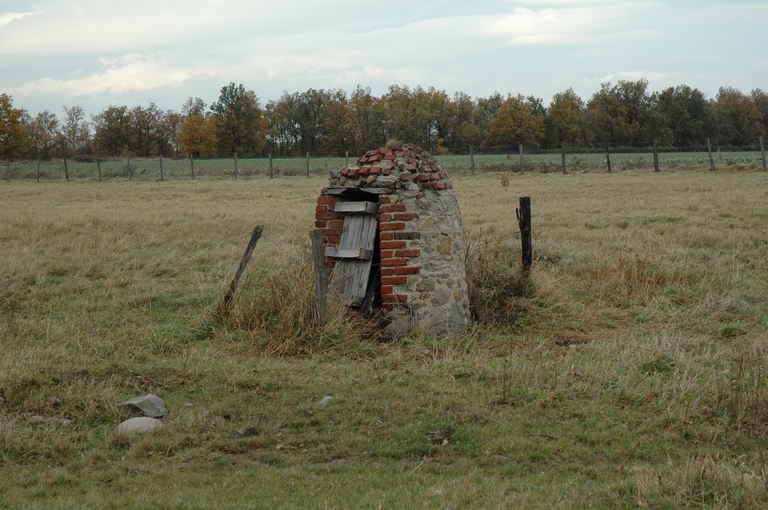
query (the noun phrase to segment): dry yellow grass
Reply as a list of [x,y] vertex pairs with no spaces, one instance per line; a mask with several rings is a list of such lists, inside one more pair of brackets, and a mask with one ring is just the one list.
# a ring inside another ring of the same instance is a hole
[[[62,507],[86,493],[92,506],[112,504],[107,483],[129,493],[139,479],[148,486],[145,504],[238,507],[246,490],[251,498],[280,498],[286,488],[299,491],[284,506],[325,498],[343,507],[385,494],[402,507],[437,501],[453,505],[568,507],[575,500],[609,508],[614,504],[756,506],[766,503],[763,446],[768,433],[768,220],[768,176],[760,171],[685,171],[506,175],[507,187],[498,173],[452,173],[471,252],[492,255],[483,275],[496,286],[515,280],[520,254],[515,210],[520,196],[532,197],[535,261],[530,284],[510,302],[519,309],[509,327],[476,329],[461,339],[438,339],[417,335],[387,346],[355,339],[362,348],[349,348],[351,333],[338,321],[322,331],[310,328],[312,280],[307,257],[315,200],[326,179],[295,177],[157,182],[138,181],[13,182],[0,188],[0,459],[0,505]],[[164,394],[173,410],[162,433],[132,441],[112,441],[110,431],[122,416],[115,403],[148,390]],[[265,226],[232,317],[223,324],[210,321],[256,223]],[[167,496],[153,471],[194,483]],[[313,403],[332,391],[340,406],[317,411]],[[455,431],[449,446],[432,444],[427,433]],[[72,418],[73,428],[38,419]],[[557,440],[530,436],[543,431]]]

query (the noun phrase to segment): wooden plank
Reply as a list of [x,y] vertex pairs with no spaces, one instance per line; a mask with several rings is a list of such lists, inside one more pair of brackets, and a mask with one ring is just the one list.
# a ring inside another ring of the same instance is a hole
[[326,251],[326,256],[336,258],[370,260],[374,251],[360,248],[342,250],[334,247],[328,247]]
[[321,191],[321,195],[326,196],[340,196],[346,194],[348,194],[350,190],[359,190],[368,193],[376,195],[386,194],[391,193],[391,189],[385,188],[369,188],[367,187],[361,190],[358,188],[323,188]]
[[[343,259],[337,263],[334,273],[333,285],[340,293],[350,298],[349,305],[357,307],[362,306],[365,296],[373,260]],[[377,217],[373,215],[346,215],[341,238],[338,249],[342,251],[358,249],[373,251],[378,225]]]
[[349,213],[376,214],[378,213],[378,204],[373,202],[337,202],[334,207],[334,212]]
[[326,315],[328,288],[328,272],[325,266],[325,258],[323,252],[323,247],[321,231],[318,229],[313,229],[310,234],[312,243],[314,264],[315,264],[316,296],[316,322],[320,325],[324,324]]
[[234,278],[233,279],[227,292],[224,297],[224,311],[228,312],[231,306],[232,300],[237,289],[239,280],[255,248],[257,243],[260,238],[264,228],[262,225],[257,225],[252,233],[252,236],[242,257]]

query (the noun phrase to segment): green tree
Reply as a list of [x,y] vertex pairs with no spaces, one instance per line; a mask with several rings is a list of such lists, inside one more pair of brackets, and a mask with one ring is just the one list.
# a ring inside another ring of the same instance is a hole
[[64,119],[60,126],[60,132],[65,146],[64,152],[69,155],[86,154],[90,148],[90,126],[85,117],[85,113],[82,107],[76,105],[69,108],[63,106],[64,114]]
[[707,137],[714,137],[714,124],[711,104],[706,98],[704,93],[696,89],[692,89],[686,85],[682,85],[675,87],[670,87],[662,91],[658,97],[658,106],[668,125],[673,137],[672,143],[679,147],[691,147],[705,145]]
[[117,156],[129,154],[132,149],[132,118],[128,110],[127,106],[110,106],[105,110],[98,114],[92,116],[94,128],[94,141],[97,151],[105,153],[112,156]]
[[370,149],[385,145],[389,137],[386,127],[389,115],[386,106],[382,100],[372,95],[369,87],[364,88],[358,85],[349,98],[351,129],[352,127],[350,150],[350,154],[361,154]]
[[714,102],[713,109],[717,132],[718,141],[721,145],[732,146],[754,145],[762,128],[761,115],[755,103],[748,96],[737,90],[730,87],[721,87]]
[[535,147],[539,146],[545,135],[544,116],[534,114],[528,101],[521,95],[514,96],[510,95],[501,105],[495,117],[490,121],[489,132],[482,148],[487,151],[503,151],[516,150],[519,144]]
[[38,157],[44,159],[49,159],[55,155],[57,151],[57,138],[59,135],[59,123],[56,115],[47,110],[43,110],[36,115],[30,122],[28,128],[33,145],[32,149],[34,157]]
[[11,96],[4,93],[0,95],[0,158],[7,160],[13,160],[22,156],[29,150],[33,143],[29,136],[28,130],[22,123],[23,110],[14,108]]
[[760,118],[759,125],[756,127],[758,135],[762,135],[764,139],[768,136],[768,93],[765,92],[758,88],[751,91],[750,96],[751,101],[753,102]]
[[592,134],[586,112],[586,105],[571,87],[565,91],[554,95],[548,109],[547,124],[547,138],[549,143],[554,146],[565,144],[570,147],[589,147],[592,142]]
[[237,85],[231,83],[221,89],[219,99],[211,105],[210,109],[214,113],[217,126],[217,135],[220,153],[229,155],[235,152],[242,155],[253,155],[261,152],[264,145],[264,126],[263,114],[260,108],[258,98],[253,91],[246,90],[242,84]]

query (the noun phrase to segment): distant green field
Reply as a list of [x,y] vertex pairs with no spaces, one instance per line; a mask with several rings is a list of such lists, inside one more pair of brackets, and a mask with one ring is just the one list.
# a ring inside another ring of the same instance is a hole
[[[105,160],[101,162],[102,177],[107,178],[120,177],[142,179],[160,179],[160,158],[136,158],[130,160],[130,176],[126,158]],[[519,154],[474,155],[476,171],[520,171]],[[602,152],[566,154],[566,164],[568,171],[607,170],[606,155]],[[672,153],[659,153],[660,166],[667,169],[697,167],[709,164],[707,153]],[[194,161],[195,177],[235,175],[233,159],[202,159]],[[617,153],[611,155],[612,170],[647,168],[653,167],[653,153]],[[716,165],[727,166],[741,165],[752,168],[758,168],[762,165],[761,152],[721,152],[714,155]],[[561,154],[530,154],[524,156],[526,170],[546,172],[561,170]],[[297,175],[306,172],[306,158],[274,158],[273,163],[273,175]],[[175,159],[165,158],[163,164],[165,177],[170,179],[191,178],[192,168],[188,159]],[[269,173],[269,158],[264,158],[238,159],[238,174],[242,176],[264,175]],[[98,168],[95,162],[67,161],[70,178],[98,178]],[[310,173],[316,175],[344,166],[345,158],[319,157],[310,159]],[[37,174],[37,161],[19,161],[11,164],[11,179],[34,179]],[[52,160],[40,162],[41,179],[63,179],[65,175],[63,160]],[[446,155],[435,157],[448,170],[469,170],[471,166],[470,155]],[[350,156],[350,162],[356,160]]]

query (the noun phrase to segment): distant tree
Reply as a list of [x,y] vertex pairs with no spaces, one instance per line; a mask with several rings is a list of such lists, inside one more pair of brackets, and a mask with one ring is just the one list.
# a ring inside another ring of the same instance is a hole
[[94,127],[94,140],[96,148],[99,152],[103,151],[112,156],[116,156],[128,154],[132,151],[132,119],[127,106],[110,106],[99,114],[92,116]]
[[559,146],[563,143],[570,147],[589,147],[592,142],[592,133],[586,113],[586,107],[584,101],[570,88],[565,91],[554,95],[548,109],[547,123],[549,143],[554,146]]
[[497,114],[490,122],[489,133],[483,148],[489,151],[501,151],[514,150],[521,144],[538,148],[545,135],[544,117],[534,114],[528,101],[521,95],[514,96],[510,95],[502,104]]
[[768,142],[765,138],[768,137],[768,93],[758,88],[751,91],[750,98],[758,112],[760,119],[760,124],[756,127],[758,135],[762,135],[764,139],[764,143]]
[[219,99],[211,105],[210,110],[214,113],[217,126],[217,135],[220,153],[229,155],[235,152],[242,155],[252,155],[261,152],[264,145],[264,138],[265,124],[256,94],[252,91],[245,89],[242,84],[237,85],[231,83],[221,89]]
[[762,128],[761,115],[755,103],[748,96],[737,90],[730,87],[720,87],[713,108],[719,144],[727,146],[733,146],[754,145]]
[[158,122],[156,130],[158,149],[159,154],[165,156],[169,156],[178,152],[175,142],[184,118],[181,114],[172,110],[167,110],[161,116]]
[[63,106],[64,114],[64,118],[60,126],[60,133],[63,139],[65,147],[65,152],[70,155],[75,155],[88,153],[91,135],[90,126],[85,117],[85,113],[82,107],[76,105],[69,108]]
[[59,123],[56,115],[47,110],[43,110],[30,120],[28,127],[31,139],[33,143],[32,150],[32,156],[44,159],[49,159],[57,153],[57,138],[59,136]]
[[148,157],[154,155],[159,154],[160,134],[160,125],[164,112],[153,103],[147,107],[137,106],[129,111],[130,120],[131,138],[129,146],[129,151],[133,154]]
[[0,95],[0,157],[4,160],[13,160],[23,156],[29,149],[33,143],[29,136],[28,131],[22,122],[23,109],[14,108],[11,96],[4,93]]
[[468,151],[470,147],[479,148],[482,138],[482,133],[475,123],[475,114],[477,107],[477,103],[468,95],[462,92],[456,92],[452,99],[455,119],[452,126],[452,130],[447,136],[445,140],[445,145],[455,152],[464,152]]
[[617,146],[649,146],[657,139],[661,145],[672,144],[672,134],[657,106],[657,96],[647,94],[648,80],[642,79],[635,82],[621,80],[613,87],[608,83],[603,83],[600,90],[592,96],[587,106],[597,141]]
[[217,128],[217,119],[213,114],[206,115],[191,115],[182,121],[177,135],[175,139],[175,144],[178,149],[179,153],[183,155],[192,154],[196,157],[205,156],[210,156],[216,154],[218,150],[218,141],[216,136]]
[[389,137],[386,127],[389,114],[383,100],[372,95],[369,87],[364,88],[358,85],[349,98],[350,120],[352,129],[350,147],[350,154],[362,154],[367,150],[385,145]]
[[197,97],[189,97],[182,106],[181,112],[181,116],[185,118],[195,115],[205,115],[206,104],[201,98]]
[[697,89],[692,89],[686,85],[681,85],[676,87],[670,87],[662,91],[658,96],[658,107],[672,133],[674,145],[680,147],[689,147],[705,145],[707,137],[714,137],[714,120],[712,114],[712,106],[703,93]]

